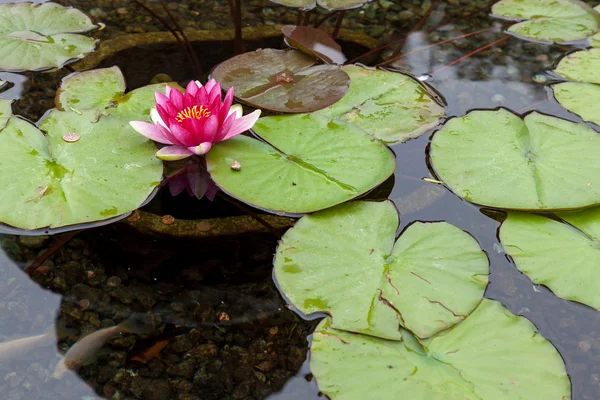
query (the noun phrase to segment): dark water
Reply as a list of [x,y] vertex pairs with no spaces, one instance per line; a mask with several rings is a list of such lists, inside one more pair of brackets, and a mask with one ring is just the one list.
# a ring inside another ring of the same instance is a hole
[[[267,234],[251,234],[206,240],[175,239],[143,235],[122,223],[81,233],[44,263],[32,280],[20,270],[57,240],[5,237],[1,240],[6,254],[0,253],[0,340],[43,334],[49,328],[48,340],[19,359],[0,360],[0,392],[4,399],[140,398],[145,399],[318,399],[318,390],[305,361],[312,321],[302,321],[286,308],[271,280],[271,263],[277,240]],[[428,168],[427,150],[432,131],[414,140],[392,146],[398,161],[391,198],[401,211],[401,230],[414,221],[447,221],[474,235],[491,261],[491,275],[486,297],[498,300],[512,312],[530,319],[563,356],[573,386],[573,400],[600,400],[600,312],[560,299],[519,272],[502,251],[496,232],[504,214],[466,203],[441,186],[421,180],[434,177]],[[460,116],[474,109],[503,107],[522,113],[534,110],[578,122],[582,120],[557,105],[546,88],[550,75],[543,75],[563,53],[576,47],[549,46],[512,39],[441,71],[443,66],[504,35],[499,29],[413,54],[393,66],[418,77],[433,74],[425,80],[447,102],[447,117]],[[59,380],[50,377],[60,356],[81,336],[126,318],[133,312],[148,312],[156,318],[157,333],[138,342],[129,335],[111,340],[97,361]],[[156,74],[165,73],[179,81],[197,78],[175,43],[139,45],[106,57],[98,66],[120,65],[131,89],[147,84]],[[487,16],[491,1],[461,2],[458,6],[441,1],[421,30],[410,35],[402,52],[406,53],[444,39],[493,26],[497,22]],[[64,2],[101,16],[108,27],[96,36],[107,39],[162,29],[127,1]],[[52,106],[55,85],[67,72],[17,76],[15,87],[0,93],[1,98],[21,98],[14,110],[35,119]],[[367,8],[348,13],[348,28],[375,36],[378,25],[395,32],[397,38],[407,34],[428,8],[419,1],[396,1],[392,12],[412,11],[414,15],[404,20],[385,19],[386,10]],[[238,215],[242,212],[221,201],[196,203],[184,195],[173,199],[161,193],[146,209],[158,213],[169,213],[178,218],[206,218]],[[217,2],[183,1],[171,2],[173,12],[187,28],[217,29],[230,27],[226,4]],[[263,1],[247,1],[244,15],[249,26],[295,22],[296,14]],[[214,41],[194,44],[205,72],[232,53],[232,42]],[[132,359],[162,342],[167,343],[160,355],[143,364]],[[282,46],[279,37],[246,42],[246,49]],[[76,331],[57,342],[54,324],[58,318]],[[367,48],[344,43],[350,59]]]

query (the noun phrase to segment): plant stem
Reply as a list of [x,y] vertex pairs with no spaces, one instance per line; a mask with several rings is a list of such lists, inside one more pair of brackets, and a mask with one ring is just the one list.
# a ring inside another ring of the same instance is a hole
[[534,103],[528,106],[517,111],[516,112],[517,114],[521,114],[528,110],[533,109],[542,104],[548,103],[549,99],[545,99]]
[[298,9],[297,12],[296,24],[298,27],[302,21],[302,19],[303,13],[301,9]]
[[402,40],[398,46],[391,55],[390,58],[393,58],[397,56],[405,45],[406,41],[411,34],[419,30],[425,22],[435,7],[436,7],[440,0],[434,0],[424,15],[419,21],[409,32]]
[[236,56],[243,53],[242,22],[241,13],[241,0],[235,0],[235,6],[231,0],[229,2],[233,21],[235,29],[234,46],[234,52]]
[[[412,51],[387,60],[377,65],[378,66],[384,66],[392,63],[400,59],[427,49],[441,45],[450,42],[482,33],[496,29],[492,27],[477,31],[465,34],[438,42],[432,44],[427,46],[416,49]],[[373,53],[384,49],[393,46],[397,41],[373,50],[352,60],[347,63],[353,63],[360,59]]]
[[232,198],[223,193],[220,191],[216,193],[220,198],[231,204],[243,212],[251,217],[267,229],[274,235],[276,239],[280,239],[281,235],[276,229],[263,219],[255,213]]
[[36,269],[42,265],[45,261],[59,250],[71,240],[78,234],[84,231],[84,230],[73,231],[65,234],[60,237],[54,244],[45,251],[36,259],[28,266],[23,271],[30,276],[34,273]]
[[187,47],[184,44],[179,36],[169,25],[165,20],[148,7],[142,3],[138,0],[132,0],[146,11],[163,25],[175,38],[178,44],[188,59],[188,60],[193,66],[194,62],[192,55],[189,52]]
[[310,10],[306,12],[304,20],[302,24],[304,26],[305,26],[309,25],[311,16],[312,14],[312,10]]
[[339,33],[344,17],[346,13],[346,10],[344,10],[339,13],[337,22],[333,32],[331,36],[334,40],[336,39]]
[[448,64],[445,65],[430,73],[432,76],[436,74],[445,69],[457,64],[466,59],[472,56],[488,49],[510,38],[510,35],[507,35],[487,45],[473,51]]
[[332,11],[324,16],[321,20],[317,21],[314,25],[315,28],[318,28],[331,17],[339,12],[337,11]]
[[183,30],[168,8],[164,0],[159,0],[162,6],[180,34],[181,34],[184,43],[191,57],[194,66],[195,72],[199,79],[202,74],[202,70],[200,62],[190,42],[185,34]]

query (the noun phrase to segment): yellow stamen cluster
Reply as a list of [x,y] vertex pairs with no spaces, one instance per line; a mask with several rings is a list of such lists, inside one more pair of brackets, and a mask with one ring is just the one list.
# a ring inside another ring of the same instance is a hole
[[187,107],[187,108],[179,112],[176,117],[176,121],[180,123],[184,120],[190,118],[200,119],[204,117],[209,117],[211,113],[208,109],[203,106],[199,107],[196,105],[192,107]]

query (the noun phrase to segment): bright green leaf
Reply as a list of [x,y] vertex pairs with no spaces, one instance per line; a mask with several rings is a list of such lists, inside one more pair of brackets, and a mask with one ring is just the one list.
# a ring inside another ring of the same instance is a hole
[[68,110],[72,108],[80,110],[92,109],[96,108],[101,110],[107,107],[111,102],[115,101],[122,96],[125,91],[126,87],[124,76],[117,66],[109,68],[92,70],[70,75],[63,80],[59,89],[57,92],[56,105],[60,110]]
[[[252,130],[266,142],[246,137],[239,137],[216,144],[206,156],[208,170],[216,184],[227,193],[251,205],[276,212],[297,213],[306,213],[324,209],[354,198],[367,192],[387,179],[395,170],[395,158],[387,147],[352,125],[337,123],[316,115],[304,114],[260,118]],[[232,161],[239,161],[242,170],[236,171],[231,168]]]
[[8,100],[4,100],[0,99],[0,130],[1,130],[5,127],[8,122],[9,119],[12,115],[12,109],[11,105],[12,101]]
[[[156,107],[155,98],[155,92],[163,92],[167,83],[159,83],[141,87],[130,92],[116,100],[113,107],[107,109],[106,113],[128,121],[149,119],[151,109]],[[181,88],[175,83],[168,83],[168,85],[175,89],[179,90]]]
[[59,67],[70,61],[82,58],[88,53],[94,50],[96,41],[91,38],[73,33],[90,31],[96,27],[86,15],[78,10],[49,2],[41,4],[23,3],[16,3],[0,4],[0,69],[9,71],[38,70]]
[[333,400],[393,399],[400,398],[415,400],[531,400],[535,399],[552,400],[570,400],[570,382],[561,357],[554,347],[538,333],[534,326],[524,318],[513,315],[497,302],[485,298],[467,319],[446,332],[426,341],[423,348],[409,332],[403,331],[403,342],[386,340],[359,334],[355,334],[332,328],[329,318],[320,323],[313,335],[310,366],[321,391]]
[[476,241],[466,233],[448,223],[414,223],[403,233],[394,246],[394,236],[399,222],[397,213],[392,203],[388,201],[382,203],[352,202],[302,218],[282,239],[275,258],[275,276],[281,290],[293,305],[306,314],[325,312],[331,314],[335,328],[391,339],[400,339],[399,325],[403,326],[422,338],[431,336],[463,320],[479,304],[487,283],[488,261]]
[[566,0],[501,0],[492,7],[492,14],[497,17],[520,21],[509,28],[509,32],[519,37],[529,39],[548,42],[569,42],[586,38],[600,30],[600,15],[590,7],[580,1]]
[[[108,116],[101,116],[94,110],[77,113],[53,110],[40,125],[46,136],[33,125],[14,116],[0,133],[0,185],[3,189],[4,202],[0,202],[0,222],[22,229],[34,229],[46,227],[58,227],[108,219],[134,210],[142,204],[161,180],[162,164],[154,155],[156,149],[152,143],[132,129],[127,122]],[[81,138],[74,142],[64,141],[63,136],[70,133],[76,133]]]
[[471,202],[493,207],[524,210],[545,210],[574,209],[600,203],[600,164],[597,159],[600,152],[600,135],[584,124],[578,124],[534,112],[522,119],[506,110],[495,111],[473,111],[463,117],[450,119],[433,137],[430,154],[432,165],[438,176],[458,195]]
[[592,49],[579,51],[569,54],[562,58],[554,72],[570,80],[591,83],[600,84],[600,49]]
[[350,88],[344,97],[336,103],[315,113],[340,121],[356,125],[371,135],[389,143],[401,142],[418,136],[437,125],[445,113],[444,108],[435,101],[428,93],[422,84],[407,75],[393,72],[350,65],[342,68],[351,78]]
[[587,83],[567,82],[556,84],[551,86],[557,101],[568,110],[580,116],[583,120],[593,122],[600,126],[600,85]]
[[600,280],[600,214],[599,207],[573,213],[560,213],[559,216],[573,225],[564,224],[542,216],[518,213],[510,213],[500,230],[500,238],[505,251],[512,257],[518,269],[531,278],[534,283],[546,285],[559,297],[583,303],[600,310],[600,294],[597,284]]

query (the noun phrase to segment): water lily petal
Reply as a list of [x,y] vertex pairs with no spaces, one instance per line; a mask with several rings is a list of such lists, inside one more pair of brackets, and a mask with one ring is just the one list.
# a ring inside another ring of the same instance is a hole
[[169,189],[171,196],[175,196],[181,193],[187,186],[188,180],[184,173],[180,172],[174,176],[168,178],[168,183]]
[[197,146],[189,147],[187,149],[197,155],[203,155],[207,153],[211,149],[212,145],[210,142],[204,142]]
[[162,127],[162,126],[142,121],[130,121],[131,127],[139,133],[148,138],[154,141],[165,144],[173,144],[171,140],[169,139],[165,128]]
[[170,97],[170,93],[172,89],[169,85],[165,85],[165,93],[164,93],[167,98]]
[[191,80],[186,87],[186,94],[190,94],[191,96],[195,96],[195,95],[199,89],[199,87],[196,82],[197,81]]
[[236,119],[236,115],[235,113],[231,113],[221,125],[217,134],[215,138],[214,142],[218,142],[223,140],[223,139],[232,127],[234,122]]
[[216,84],[217,83],[216,80],[212,79],[210,79],[204,86],[205,89],[207,93],[211,92],[212,89]]
[[219,114],[219,119],[221,122],[225,121],[225,120],[229,114],[230,109],[233,101],[234,93],[233,88],[230,88],[227,92],[223,101]]
[[180,143],[184,146],[192,146],[197,145],[198,141],[193,134],[186,129],[175,121],[169,121],[169,126],[171,132]]
[[186,92],[183,96],[183,109],[192,108],[195,104],[195,97],[189,93]]
[[251,128],[256,122],[260,116],[262,110],[257,110],[243,117],[235,119],[232,127],[223,138],[222,140],[226,140],[231,138]]
[[169,161],[174,161],[184,159],[194,154],[188,148],[181,146],[169,146],[161,148],[156,154],[156,157],[162,160]]
[[194,138],[194,144],[200,143],[200,142],[204,141],[204,137],[203,133],[204,129],[204,120],[200,120],[195,118],[186,118],[181,124]]
[[183,99],[183,94],[178,90],[171,90],[169,98],[170,102],[172,103],[174,107],[180,111],[184,108]]
[[167,128],[167,127],[159,113],[156,108],[152,108],[150,112],[150,116],[153,123],[158,124],[159,124],[165,128]]
[[230,111],[229,109],[228,116],[229,116],[235,113],[236,117],[237,118],[241,118],[243,115],[243,108],[240,104],[236,104],[232,106],[231,105]]
[[157,105],[157,106],[161,106],[166,109],[167,109],[167,103],[169,102],[169,98],[164,94],[160,92],[155,92],[155,101]]
[[215,142],[216,134],[218,133],[219,125],[218,115],[211,115],[205,122],[203,128],[202,134],[201,141],[205,141],[213,143]]

